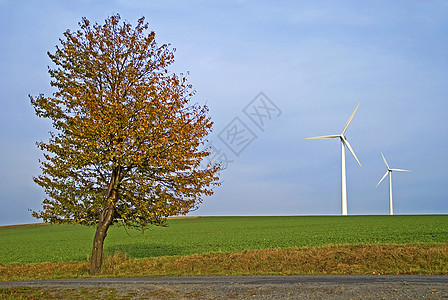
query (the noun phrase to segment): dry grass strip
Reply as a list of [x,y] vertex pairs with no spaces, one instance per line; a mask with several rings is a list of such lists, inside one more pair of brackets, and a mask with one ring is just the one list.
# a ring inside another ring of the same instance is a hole
[[[206,276],[229,275],[311,275],[342,274],[407,274],[448,275],[448,244],[422,244],[400,245],[385,244],[387,245],[330,245],[312,248],[298,248],[253,250],[234,253],[213,253],[180,257],[175,256],[137,259],[131,258],[125,254],[117,253],[105,259],[103,267],[102,277],[168,276]],[[22,265],[16,264],[0,265],[0,281],[15,280],[65,278],[75,278],[88,277],[88,262],[66,262],[62,263],[43,263]]]

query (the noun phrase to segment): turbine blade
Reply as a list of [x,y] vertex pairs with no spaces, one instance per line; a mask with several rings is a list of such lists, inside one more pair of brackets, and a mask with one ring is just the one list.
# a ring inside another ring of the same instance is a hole
[[340,137],[340,135],[328,135],[326,136],[320,136],[305,138],[308,139],[327,139]]
[[349,150],[360,166],[362,166],[356,155],[353,150],[348,141],[343,137],[341,137],[341,140]]
[[353,118],[356,112],[359,107],[360,103],[359,103],[354,111],[347,122],[341,134],[341,135],[345,135],[344,134]]
[[381,153],[382,157],[386,166],[388,170],[390,169],[388,164],[382,152]]
[[377,183],[376,187],[382,182],[387,175],[388,175],[389,171],[386,171],[386,172],[379,182]]
[[391,171],[395,171],[408,172],[412,172],[410,170],[400,169],[390,169]]

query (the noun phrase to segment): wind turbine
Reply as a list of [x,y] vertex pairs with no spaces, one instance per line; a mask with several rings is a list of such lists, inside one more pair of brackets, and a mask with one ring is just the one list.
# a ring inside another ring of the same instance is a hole
[[342,215],[347,215],[347,204],[346,181],[346,174],[345,151],[345,147],[347,147],[360,166],[362,166],[349,143],[345,135],[344,135],[358,108],[360,104],[358,105],[348,120],[341,134],[337,135],[333,135],[321,136],[306,138],[309,139],[323,139],[340,138],[341,144],[341,183],[342,205]]
[[382,157],[387,168],[387,170],[383,177],[381,179],[376,186],[378,187],[378,186],[384,179],[388,174],[389,176],[389,201],[390,211],[390,215],[393,215],[393,209],[392,190],[392,171],[407,172],[411,172],[410,170],[398,169],[391,169],[388,164],[382,152],[381,153]]

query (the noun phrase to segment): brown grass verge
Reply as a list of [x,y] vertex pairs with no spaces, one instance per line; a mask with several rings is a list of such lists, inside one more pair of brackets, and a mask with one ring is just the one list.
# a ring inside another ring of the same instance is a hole
[[[131,258],[124,254],[118,253],[105,259],[103,267],[102,277],[170,276],[206,276],[229,275],[312,275],[343,274],[407,274],[448,275],[448,244],[427,244],[389,245],[331,245],[313,248],[297,248],[254,250],[235,253],[214,253],[181,257],[162,257],[137,259]],[[18,280],[88,277],[88,262],[65,262],[63,263],[43,263],[22,265],[16,264],[0,265],[0,281]]]

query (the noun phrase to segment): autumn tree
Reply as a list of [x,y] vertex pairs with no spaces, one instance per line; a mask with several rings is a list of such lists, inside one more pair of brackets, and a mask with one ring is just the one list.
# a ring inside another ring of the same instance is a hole
[[30,98],[38,117],[51,119],[54,129],[48,142],[39,142],[38,146],[43,152],[44,158],[41,162],[42,174],[33,180],[44,189],[47,195],[41,211],[33,212],[33,216],[52,223],[75,223],[96,226],[90,266],[91,275],[101,272],[103,243],[111,224],[121,222],[127,226],[144,228],[150,224],[161,225],[168,216],[185,214],[199,205],[204,195],[211,195],[218,179],[217,174],[219,166],[210,164],[205,167],[201,163],[209,153],[200,149],[212,127],[207,107],[190,103],[194,93],[184,74],[176,75],[167,70],[174,61],[174,50],[170,50],[168,45],[157,46],[154,33],[142,17],[134,27],[116,15],[108,18],[103,25],[92,24],[84,17],[79,24],[80,28],[77,32],[66,31],[54,53],[47,53],[56,67],[49,69],[51,84],[56,90],[51,97],[39,96]]

